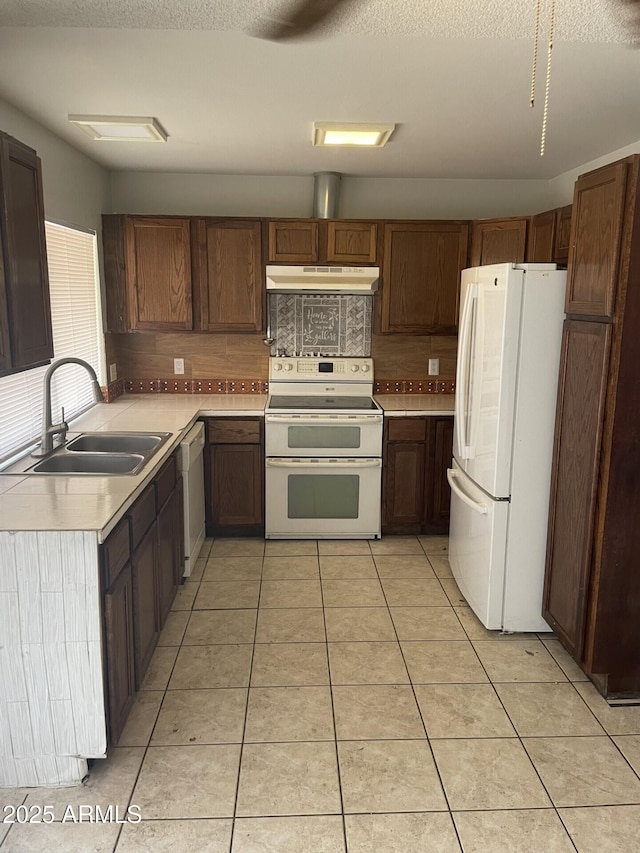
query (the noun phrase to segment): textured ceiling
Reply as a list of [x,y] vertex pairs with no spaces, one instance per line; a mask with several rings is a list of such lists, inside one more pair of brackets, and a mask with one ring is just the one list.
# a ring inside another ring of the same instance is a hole
[[[221,30],[251,31],[262,19],[279,18],[291,5],[291,0],[80,0],[3,0],[0,10],[0,25],[19,26],[109,27],[130,29]],[[433,38],[523,38],[531,36],[535,0],[350,0],[346,7],[320,29],[325,34],[360,35],[418,35]],[[631,3],[620,0],[557,0],[556,31],[557,40],[595,42],[630,40],[624,25],[630,14]],[[550,0],[542,0],[543,16]]]
[[[640,139],[640,50],[630,46],[640,22],[628,17],[639,4],[623,0],[557,0],[547,151],[543,159],[539,156],[549,0],[542,0],[542,26],[536,107],[528,108],[535,0],[351,0],[343,11],[308,38],[279,44],[253,37],[266,19],[281,16],[287,0],[0,0],[0,96],[110,169],[283,175],[308,175],[324,169],[358,176],[452,178],[550,178]],[[168,144],[94,143],[67,123],[69,113],[157,116],[170,135]],[[312,121],[396,122],[397,130],[384,150],[320,149],[311,146]]]

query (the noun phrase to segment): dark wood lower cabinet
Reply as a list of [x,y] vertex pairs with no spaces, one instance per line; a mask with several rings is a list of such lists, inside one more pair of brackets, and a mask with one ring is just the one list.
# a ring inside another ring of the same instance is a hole
[[207,420],[207,445],[205,453],[205,487],[207,536],[259,536],[264,534],[264,450],[262,438],[263,424],[262,419],[256,418],[233,419],[229,418],[212,418]]
[[145,535],[131,558],[133,593],[135,682],[137,689],[139,689],[158,640],[160,628],[158,608],[157,531],[157,521],[152,526]]
[[423,533],[447,533],[449,528],[451,493],[447,478],[447,469],[451,467],[452,459],[453,433],[453,417],[445,417],[436,416],[428,418],[426,500]]
[[131,566],[128,561],[126,566],[120,573],[117,579],[104,595],[105,647],[107,678],[109,734],[110,743],[114,744],[118,742],[133,703],[135,688],[133,629],[133,600]]
[[105,683],[107,695],[107,720],[110,745],[117,744],[133,702],[135,692],[141,685],[183,575],[184,554],[183,485],[175,454],[165,464],[151,485],[145,489],[102,545],[103,608],[104,612]]
[[385,421],[383,452],[382,534],[448,533],[450,492],[446,477],[446,469],[451,463],[453,427],[453,417],[434,416],[430,417],[388,417]]
[[170,496],[158,514],[158,595],[160,624],[164,624],[169,612],[182,577],[184,566],[184,538],[181,534],[183,529],[183,493],[182,480],[180,479]]

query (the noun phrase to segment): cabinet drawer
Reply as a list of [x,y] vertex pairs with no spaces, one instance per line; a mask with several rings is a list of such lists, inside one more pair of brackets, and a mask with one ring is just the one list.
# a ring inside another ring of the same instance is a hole
[[261,440],[262,422],[258,419],[211,418],[207,420],[207,435],[209,443],[216,444],[259,444]]
[[157,476],[154,481],[156,492],[156,506],[158,513],[164,505],[174,488],[177,477],[177,461],[175,453],[165,464]]
[[125,517],[116,526],[103,545],[103,568],[104,588],[108,589],[115,581],[127,562],[130,556],[129,518]]
[[426,419],[418,417],[413,418],[390,418],[387,422],[387,441],[409,441],[418,442],[426,440],[427,424]]
[[129,516],[131,527],[131,546],[133,552],[135,550],[142,538],[155,519],[156,515],[156,504],[155,489],[153,484],[150,484],[129,510]]

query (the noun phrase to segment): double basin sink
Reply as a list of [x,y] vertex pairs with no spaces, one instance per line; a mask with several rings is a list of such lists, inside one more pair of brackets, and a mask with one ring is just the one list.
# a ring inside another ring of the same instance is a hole
[[160,432],[149,433],[143,432],[97,432],[80,434],[33,465],[23,473],[62,475],[135,475],[167,440],[172,433]]

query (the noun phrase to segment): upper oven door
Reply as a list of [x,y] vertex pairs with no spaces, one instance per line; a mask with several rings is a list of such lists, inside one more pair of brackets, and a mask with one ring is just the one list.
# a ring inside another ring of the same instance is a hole
[[306,457],[353,456],[372,457],[382,456],[382,414],[320,414],[266,414],[265,419],[265,440],[267,457]]

